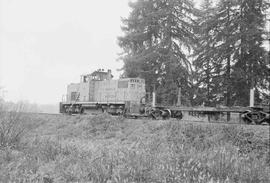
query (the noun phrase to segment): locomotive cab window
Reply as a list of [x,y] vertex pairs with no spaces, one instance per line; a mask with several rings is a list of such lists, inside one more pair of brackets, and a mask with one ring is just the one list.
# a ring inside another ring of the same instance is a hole
[[141,82],[137,79],[130,79],[130,82],[133,83],[138,83]]
[[128,88],[128,81],[118,81],[118,88]]

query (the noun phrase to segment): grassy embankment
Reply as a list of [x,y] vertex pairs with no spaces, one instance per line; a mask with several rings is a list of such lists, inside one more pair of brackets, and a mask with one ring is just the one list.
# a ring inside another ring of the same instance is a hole
[[[147,183],[156,182],[255,182],[270,182],[269,134],[269,126],[244,126],[196,123],[192,124],[181,121],[175,121],[131,120],[107,115],[101,116],[76,116],[24,115],[16,118],[11,128],[7,124],[12,122],[11,117],[1,118],[0,143],[0,182],[96,182],[100,183],[117,182],[143,182]],[[8,134],[6,130],[1,129],[10,129]]]

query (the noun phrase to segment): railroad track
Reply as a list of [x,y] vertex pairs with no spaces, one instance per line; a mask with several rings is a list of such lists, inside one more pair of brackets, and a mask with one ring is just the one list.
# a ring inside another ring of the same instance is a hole
[[210,121],[196,120],[182,120],[183,122],[190,123],[198,123],[209,124],[213,124],[228,125],[239,125],[243,126],[248,125],[257,125],[255,124],[248,124],[241,122],[242,123],[238,122],[234,122],[230,121],[231,122],[221,121],[212,121],[208,122]]
[[60,113],[39,113],[37,114],[46,115],[63,115]]
[[27,114],[36,115],[62,115],[59,113],[50,113],[36,112],[23,112],[23,114]]
[[[239,122],[233,121],[224,121],[214,120],[210,121],[202,120],[194,120],[183,119],[179,120],[176,120],[180,122],[190,123],[194,123],[209,124],[220,124],[225,125],[223,124],[228,125],[242,125],[240,126],[247,125],[258,125],[256,124],[247,124],[242,121],[237,121]],[[42,112],[38,113],[27,113],[25,114],[42,115],[46,115],[59,116],[57,115],[70,116],[68,115],[64,115],[60,113],[45,113]],[[269,126],[269,124],[261,124],[263,125],[259,125],[262,126]],[[142,118],[136,118],[139,119],[150,119],[146,117]],[[81,115],[79,114],[73,114],[72,116]],[[136,120],[137,119],[125,117],[128,119],[132,119]],[[92,114],[84,114],[87,115],[94,115]],[[95,115],[97,115],[96,113]],[[172,117],[171,119],[173,119]],[[154,118],[153,120],[155,120]]]
[[[223,124],[228,125],[239,125],[243,126],[248,125],[265,126],[269,126],[269,124],[267,123],[259,125],[257,124],[248,124],[242,121],[243,120],[239,121],[227,121],[213,120],[209,121],[205,120],[193,120],[183,119],[169,118],[171,119],[166,119],[168,120],[173,119],[180,122],[181,124],[181,122],[188,123],[193,123],[210,124],[220,124],[225,125]],[[127,117],[127,119],[135,119],[133,120],[140,119],[144,119],[157,120],[155,119],[153,119],[145,117],[135,118],[131,118]],[[164,120],[162,119],[157,119],[159,120]]]

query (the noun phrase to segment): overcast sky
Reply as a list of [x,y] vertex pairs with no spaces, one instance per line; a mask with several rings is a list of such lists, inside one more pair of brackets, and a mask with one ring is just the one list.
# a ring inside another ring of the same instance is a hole
[[109,0],[105,1],[93,0],[0,0],[0,86],[3,86],[7,92],[5,94],[5,99],[13,101],[24,100],[35,103],[47,104],[59,102],[66,91],[66,86],[71,82],[78,82],[81,74],[89,73],[99,68],[112,69],[113,73],[117,78],[120,74],[115,71],[122,67],[122,62],[116,61],[121,50],[117,44],[117,36],[122,35],[121,27],[121,17],[127,17],[130,10],[128,6],[129,0]]
[[57,103],[66,91],[66,85],[71,82],[78,82],[81,74],[91,72],[99,68],[112,69],[114,75],[118,76],[115,70],[121,68],[122,63],[116,61],[121,50],[117,44],[117,36],[122,34],[120,27],[121,23],[121,17],[127,17],[129,13],[128,0],[101,1],[85,0],[0,0],[0,41],[1,45],[0,50],[0,86],[4,86],[7,91],[5,95],[6,99],[14,101],[21,100],[27,100],[31,102],[44,103]]

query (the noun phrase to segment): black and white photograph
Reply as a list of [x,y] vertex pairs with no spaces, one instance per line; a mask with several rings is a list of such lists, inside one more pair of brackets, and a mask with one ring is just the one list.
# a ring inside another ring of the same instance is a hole
[[71,0],[0,0],[0,183],[270,183],[270,0],[264,0]]

